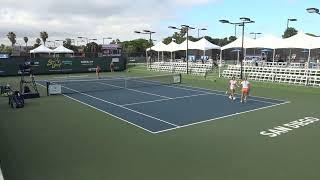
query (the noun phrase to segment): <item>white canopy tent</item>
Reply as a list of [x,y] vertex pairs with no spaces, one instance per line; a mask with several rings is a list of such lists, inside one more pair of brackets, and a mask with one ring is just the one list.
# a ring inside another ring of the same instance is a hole
[[283,39],[270,35],[266,35],[266,36],[259,38],[255,40],[247,46],[245,47],[250,48],[263,48],[272,49],[273,51],[273,62],[275,58],[275,49],[283,48],[285,47],[285,43],[284,43]]
[[163,58],[163,51],[165,51],[167,46],[166,44],[165,44],[161,41],[159,42],[150,48],[149,48],[145,51],[151,51],[149,50],[157,51],[158,53],[158,61],[160,60],[160,56],[159,52],[162,52],[162,60]]
[[170,52],[174,52],[178,50],[176,49],[180,49],[178,47],[179,45],[175,42],[173,41],[167,45],[166,46],[165,51]]
[[[221,46],[221,50],[230,49],[237,48],[241,48],[242,46],[242,39],[241,37],[232,42],[222,47]],[[247,37],[244,37],[244,48],[251,47],[252,47],[252,44],[253,46],[255,40],[252,39]]]
[[259,38],[255,40],[252,40],[254,41],[245,47],[247,48],[260,48],[275,49],[284,48],[285,45],[284,44],[283,39],[270,35],[266,35],[266,36]]
[[284,39],[283,38],[284,47],[282,48],[291,48],[308,49],[313,49],[315,45],[315,37],[310,36],[306,34],[301,31],[297,34],[291,37]]
[[309,51],[308,56],[308,63],[310,63],[310,61],[311,49],[315,49],[320,48],[320,41],[319,43],[320,38],[319,37],[315,37],[308,35],[301,31],[297,34],[289,38],[283,39],[284,43],[284,48],[293,48],[306,49]]
[[221,50],[221,47],[214,44],[208,41],[207,39],[203,38],[199,40],[195,42],[194,42],[193,46],[195,46],[192,48],[195,48],[199,50],[202,50],[203,52],[203,56],[205,56],[206,49],[207,50],[216,49]]
[[[176,50],[178,51],[183,50],[185,50],[186,52],[187,48],[187,40],[186,40],[180,44],[179,43]],[[188,49],[197,49],[197,46],[194,44],[196,43],[190,40],[188,40]]]
[[147,51],[150,51],[151,50],[159,52],[164,51],[166,50],[166,46],[168,45],[165,44],[161,41],[159,42],[150,48],[147,49]]
[[54,53],[59,54],[65,54],[63,53],[68,54],[72,54],[75,52],[71,50],[67,48],[66,48],[62,45],[58,47],[53,50]]
[[175,42],[173,41],[166,46],[166,51],[171,53],[171,61],[173,58],[173,52],[177,51],[179,45]]
[[53,53],[53,50],[52,50],[47,47],[43,45],[40,45],[40,46],[32,50],[30,50],[30,53],[34,54],[41,53],[49,53],[47,54]]
[[214,44],[213,44],[206,39],[204,38],[203,38],[198,41],[194,42],[193,46],[194,45],[196,47],[193,47],[199,50],[203,50],[204,51],[212,49],[216,49],[220,50],[221,48],[221,47]]

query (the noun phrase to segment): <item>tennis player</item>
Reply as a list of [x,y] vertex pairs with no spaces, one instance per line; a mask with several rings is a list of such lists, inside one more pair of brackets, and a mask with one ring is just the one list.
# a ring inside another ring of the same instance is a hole
[[112,61],[110,64],[110,71],[113,72],[114,72],[114,63]]
[[236,82],[234,75],[231,80],[229,82],[229,90],[230,96],[229,94],[229,99],[234,100],[235,100],[235,94],[236,88],[238,85],[237,84],[237,80]]
[[245,77],[241,83],[242,87],[241,101],[239,102],[246,102],[249,95],[250,90],[251,86],[249,80],[248,82],[247,77]]
[[96,70],[96,75],[99,80],[100,78],[100,73],[101,69],[99,65],[97,65]]

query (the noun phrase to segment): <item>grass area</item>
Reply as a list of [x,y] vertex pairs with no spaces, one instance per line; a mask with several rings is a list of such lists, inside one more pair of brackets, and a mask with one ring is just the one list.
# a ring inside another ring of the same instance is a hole
[[[252,82],[253,86],[252,95],[288,100],[292,103],[271,108],[235,116],[155,135],[146,132],[131,125],[62,96],[45,96],[45,89],[39,88],[43,96],[39,99],[28,100],[24,109],[11,109],[7,104],[7,97],[0,98],[0,137],[1,145],[0,152],[1,166],[5,178],[9,180],[89,180],[111,179],[116,180],[152,180],[206,180],[210,179],[229,180],[278,180],[282,179],[299,180],[303,179],[312,180],[320,179],[318,150],[320,146],[320,122],[296,129],[275,138],[260,135],[261,131],[265,130],[309,116],[320,118],[320,89],[262,82]],[[216,71],[205,79],[202,77],[183,75],[183,83],[187,85],[225,91],[227,79],[217,78]],[[103,73],[102,76],[145,76],[163,73],[146,71],[143,66],[134,66],[127,72]],[[17,77],[1,78],[0,83],[10,83],[15,87],[18,81]],[[59,75],[38,76],[37,79],[50,79]],[[96,74],[87,74],[93,78]]]

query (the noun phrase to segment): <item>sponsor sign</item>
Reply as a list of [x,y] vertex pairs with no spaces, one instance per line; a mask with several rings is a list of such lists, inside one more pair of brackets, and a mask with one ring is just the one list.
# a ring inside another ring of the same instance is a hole
[[82,66],[93,66],[94,65],[94,61],[90,60],[81,60],[81,62],[80,62]]
[[53,84],[54,85],[49,85],[49,89],[48,87],[49,91],[49,94],[52,95],[62,94],[62,92],[61,85]]

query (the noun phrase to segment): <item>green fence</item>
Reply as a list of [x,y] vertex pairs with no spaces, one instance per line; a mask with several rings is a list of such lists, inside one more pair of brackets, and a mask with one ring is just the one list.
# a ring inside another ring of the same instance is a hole
[[125,70],[126,66],[126,59],[121,57],[110,57],[88,58],[38,58],[30,59],[15,57],[4,59],[0,59],[0,76],[7,76],[18,75],[20,70],[19,66],[23,65],[26,62],[31,64],[31,68],[34,74],[47,74],[68,73],[72,73],[91,72],[95,71],[98,64],[103,71],[110,71],[110,63],[113,62],[115,71],[121,71]]

